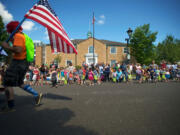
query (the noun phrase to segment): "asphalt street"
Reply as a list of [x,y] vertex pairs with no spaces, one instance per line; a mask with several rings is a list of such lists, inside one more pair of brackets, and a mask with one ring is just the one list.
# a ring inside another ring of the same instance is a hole
[[[131,83],[127,84],[123,83],[119,84],[105,83],[101,85],[89,86],[81,86],[73,84],[73,85],[60,86],[57,88],[51,88],[51,86],[38,86],[33,88],[44,93],[44,97],[41,106],[37,107],[33,106],[33,97],[29,94],[19,88],[15,88],[16,110],[17,111],[0,115],[0,135],[180,135],[180,82],[170,82],[166,83],[149,83],[143,84]],[[0,93],[0,105],[1,107],[4,103],[5,98],[2,92]]]

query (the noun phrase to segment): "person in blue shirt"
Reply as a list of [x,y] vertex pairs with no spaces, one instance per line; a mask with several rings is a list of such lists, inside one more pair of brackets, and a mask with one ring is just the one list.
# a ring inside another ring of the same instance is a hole
[[120,69],[119,68],[116,72],[116,80],[117,82],[121,82],[122,80],[122,70]]
[[108,63],[105,67],[104,74],[105,72],[105,81],[108,81],[109,83],[110,79],[109,77],[110,73],[110,65]]
[[123,80],[125,76],[126,82],[128,82],[128,77],[127,68],[127,64],[126,66],[125,61],[120,67],[122,71],[124,77],[122,78]]

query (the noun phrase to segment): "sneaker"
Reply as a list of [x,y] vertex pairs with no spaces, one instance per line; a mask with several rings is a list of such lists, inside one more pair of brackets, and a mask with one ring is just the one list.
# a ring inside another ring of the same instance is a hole
[[8,106],[5,106],[1,108],[0,113],[4,113],[13,112],[17,111],[13,108],[9,108]]
[[38,96],[38,97],[35,98],[35,105],[38,106],[40,105],[42,97],[43,94],[41,92]]

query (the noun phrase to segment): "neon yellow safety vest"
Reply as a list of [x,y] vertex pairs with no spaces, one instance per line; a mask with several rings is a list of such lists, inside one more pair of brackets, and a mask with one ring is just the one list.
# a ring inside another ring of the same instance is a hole
[[25,37],[26,43],[25,42],[26,46],[26,52],[27,52],[26,56],[26,60],[29,62],[33,62],[34,60],[34,45],[33,41],[27,34],[23,33]]

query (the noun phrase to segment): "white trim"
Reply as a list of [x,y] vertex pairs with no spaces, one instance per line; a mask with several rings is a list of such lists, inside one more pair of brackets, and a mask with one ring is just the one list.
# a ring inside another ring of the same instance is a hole
[[65,62],[65,66],[69,66],[67,65],[67,61],[71,61],[72,64],[72,60],[70,60],[66,59]]
[[[110,54],[117,54],[117,47],[110,47]],[[114,48],[116,49],[116,52],[114,53],[111,52],[111,49]]]
[[[84,57],[93,57],[93,53],[88,53],[84,55],[86,56]],[[98,57],[98,54],[94,53],[94,57]]]
[[[93,63],[89,63],[89,59],[93,59],[93,53],[89,53],[85,54],[85,59],[87,64],[91,64]],[[99,63],[98,62],[98,55],[96,54],[94,54],[95,64]]]

